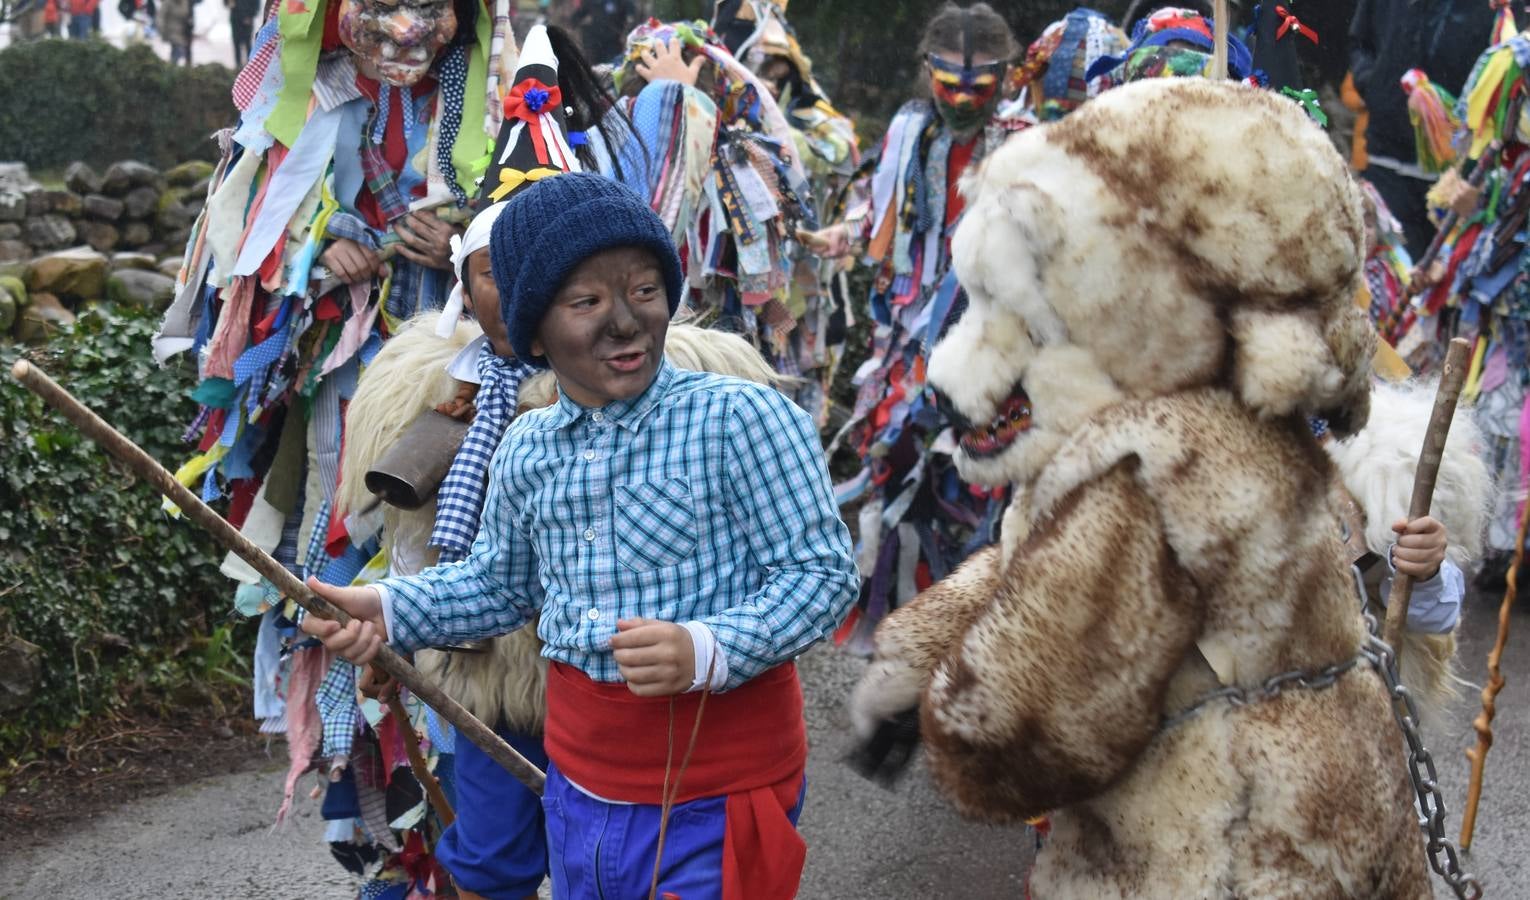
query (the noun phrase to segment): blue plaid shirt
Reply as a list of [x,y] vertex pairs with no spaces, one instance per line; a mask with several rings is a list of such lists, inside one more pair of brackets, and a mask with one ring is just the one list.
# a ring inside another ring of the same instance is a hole
[[727,688],[736,687],[828,636],[847,613],[859,587],[848,530],[837,514],[817,432],[809,416],[776,391],[742,380],[678,369],[666,362],[645,394],[591,411],[562,396],[555,406],[526,413],[513,422],[493,462],[480,530],[468,558],[409,577],[386,580],[393,645],[410,650],[484,638],[514,630],[539,611],[544,656],[577,667],[598,682],[621,681],[609,644],[619,619],[644,617],[673,622],[697,621],[710,628],[728,662]]

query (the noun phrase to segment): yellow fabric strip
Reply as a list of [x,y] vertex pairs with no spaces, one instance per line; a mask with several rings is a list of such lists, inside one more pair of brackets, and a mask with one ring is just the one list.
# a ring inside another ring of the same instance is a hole
[[[205,474],[211,468],[227,454],[229,448],[219,443],[207,452],[191,458],[178,469],[174,476],[177,482],[190,490]],[[181,508],[167,497],[162,500],[162,510],[173,517],[180,517]]]
[[1466,381],[1466,385],[1462,393],[1462,399],[1469,404],[1475,401],[1480,390],[1483,371],[1483,365],[1488,345],[1488,340],[1486,336],[1479,336],[1473,354]]
[[[563,174],[563,170],[549,167],[541,167],[527,171],[512,169],[501,169],[498,174],[499,185],[490,195],[491,201],[498,202],[526,183],[539,181],[545,178]],[[536,127],[534,124],[527,127]]]

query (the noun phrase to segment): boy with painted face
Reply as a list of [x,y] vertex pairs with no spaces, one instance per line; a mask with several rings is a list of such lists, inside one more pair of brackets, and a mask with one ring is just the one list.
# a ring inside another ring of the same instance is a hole
[[[559,383],[558,404],[516,418],[493,462],[482,528],[467,560],[368,588],[315,587],[358,619],[347,626],[309,618],[303,628],[352,661],[368,662],[385,639],[402,651],[483,638],[513,630],[537,613],[549,667],[545,743],[550,761],[545,799],[554,896],[644,896],[656,871],[658,889],[684,897],[785,898],[795,894],[806,850],[794,827],[804,791],[805,727],[793,658],[838,626],[857,590],[848,532],[836,514],[817,434],[809,417],[775,391],[740,380],[679,370],[663,360],[664,339],[682,289],[680,262],[662,222],[636,194],[597,175],[568,174],[533,184],[511,199],[493,229],[491,257],[510,343],[519,358],[552,369]],[[693,745],[674,747],[665,736],[695,733]],[[669,819],[662,854],[658,834]]]

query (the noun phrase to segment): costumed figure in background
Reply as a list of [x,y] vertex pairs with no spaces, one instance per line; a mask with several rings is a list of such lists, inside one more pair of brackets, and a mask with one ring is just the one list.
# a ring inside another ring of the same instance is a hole
[[1109,86],[1101,75],[1089,76],[1089,71],[1095,61],[1103,57],[1116,57],[1124,53],[1128,45],[1125,35],[1103,15],[1087,8],[1079,8],[1047,27],[1028,47],[1024,59],[1012,72],[1006,93],[1019,108],[1027,111],[1037,121],[1054,121],[1071,112]]
[[[1123,55],[1102,56],[1085,71],[1088,82],[1103,78],[1113,85],[1154,78],[1181,77],[1204,77],[1210,74],[1214,47],[1214,20],[1194,10],[1180,7],[1164,7],[1137,21],[1132,31],[1130,44]],[[1228,38],[1228,75],[1235,80],[1245,80],[1255,75],[1254,55],[1245,44],[1233,37]]]
[[1399,87],[1412,69],[1422,71],[1433,83],[1448,92],[1459,90],[1483,46],[1500,41],[1494,37],[1494,7],[1509,5],[1495,0],[1361,0],[1355,5],[1346,45],[1354,84],[1368,112],[1366,127],[1367,164],[1362,174],[1375,185],[1396,218],[1403,224],[1409,252],[1416,258],[1422,255],[1436,232],[1428,218],[1426,197],[1436,179],[1438,161],[1417,153],[1420,148],[1412,121],[1418,93]]
[[[963,307],[960,287],[950,269],[949,237],[965,207],[957,182],[1010,135],[1035,121],[1022,106],[999,110],[1007,67],[1017,48],[1006,21],[988,5],[980,3],[964,8],[948,4],[929,22],[919,46],[932,98],[909,101],[895,116],[884,139],[866,203],[853,207],[843,220],[803,239],[811,250],[830,259],[857,253],[875,270],[868,304],[875,323],[870,357],[856,374],[857,406],[834,444],[851,439],[864,464],[860,474],[835,489],[841,505],[860,503],[858,562],[863,580],[862,597],[839,639],[860,652],[869,652],[871,630],[884,615],[945,575],[969,553],[993,540],[1004,490],[967,486],[951,464],[954,447],[948,423],[924,381],[929,348]],[[1085,39],[1089,31],[1062,53],[1071,74],[1074,51],[1088,59],[1102,44]]]
[[[1348,561],[1328,498],[1336,475],[1306,421],[1319,415],[1342,437],[1366,424],[1374,335],[1355,301],[1364,253],[1360,196],[1339,153],[1296,104],[1253,87],[1196,79],[1154,79],[1113,89],[1064,120],[1026,131],[992,153],[974,181],[952,253],[970,305],[932,352],[929,378],[958,418],[957,466],[974,483],[1012,488],[1001,539],[880,626],[876,658],[856,692],[851,714],[862,737],[916,709],[931,774],[963,813],[1004,822],[1050,813],[1052,830],[1030,876],[1036,897],[1352,896],[1423,899],[1432,896],[1399,733],[1383,682],[1361,653],[1367,638]],[[1272,675],[1343,668],[1327,685],[1259,693]],[[1241,705],[1226,701],[1229,688],[1261,697]],[[1121,280],[1102,258],[1134,276]]]
[[1364,574],[1369,612],[1382,621],[1393,575],[1401,571],[1415,578],[1399,660],[1401,681],[1414,693],[1426,724],[1438,728],[1461,683],[1455,674],[1456,635],[1472,562],[1480,555],[1490,502],[1491,478],[1481,454],[1481,436],[1468,409],[1457,410],[1441,460],[1429,515],[1410,522],[1408,506],[1436,392],[1435,384],[1379,382],[1372,393],[1370,418],[1365,428],[1347,440],[1323,440],[1359,520],[1346,523],[1352,555]]
[[652,19],[629,34],[626,61],[616,75],[621,110],[628,114],[637,138],[609,151],[621,170],[609,173],[646,198],[670,229],[687,269],[686,307],[711,326],[748,335],[783,375],[798,376],[801,368],[790,349],[799,319],[792,309],[793,234],[797,228],[816,226],[811,192],[788,121],[762,81],[734,57],[704,23],[662,23]]
[[[756,74],[783,111],[808,176],[812,207],[824,218],[850,202],[849,192],[861,160],[853,122],[831,104],[786,17],[787,0],[718,0],[711,25],[732,54]],[[816,413],[822,428],[828,413],[826,397],[841,356],[847,331],[854,324],[843,261],[820,259],[794,243],[792,276],[788,306],[800,324],[791,334],[789,350],[796,362],[778,367],[804,376],[797,400],[802,407]]]
[[[1512,17],[1497,29],[1502,41],[1482,53],[1460,95],[1455,115],[1463,124],[1456,143],[1461,149],[1457,167],[1445,173],[1430,193],[1430,203],[1440,218],[1455,214],[1437,255],[1420,259],[1416,279],[1416,321],[1399,335],[1398,350],[1420,370],[1433,367],[1451,337],[1462,336],[1475,346],[1462,399],[1475,405],[1477,422],[1486,439],[1486,458],[1494,472],[1496,505],[1488,528],[1487,547],[1491,562],[1504,565],[1514,550],[1521,502],[1530,478],[1523,456],[1523,436],[1530,413],[1526,384],[1530,381],[1530,257],[1522,238],[1530,204],[1530,156],[1523,151],[1527,140],[1526,73],[1520,62],[1530,58],[1530,36],[1514,32]],[[1501,571],[1499,565],[1489,565],[1484,571]]]
[[1406,238],[1401,225],[1391,213],[1380,193],[1367,180],[1357,179],[1363,195],[1367,245],[1367,251],[1364,273],[1365,306],[1379,337],[1389,345],[1396,347],[1403,336],[1412,330],[1417,316],[1409,291],[1413,264],[1406,247]]
[[[347,412],[360,373],[403,319],[443,305],[450,286],[450,221],[461,219],[500,126],[499,73],[515,59],[502,14],[492,16],[475,0],[430,4],[344,0],[284,2],[258,34],[233,90],[240,126],[219,136],[224,152],[188,244],[174,302],[154,342],[158,359],[189,350],[196,353],[202,379],[194,395],[202,408],[188,432],[199,453],[176,474],[209,500],[228,496],[228,517],[249,539],[298,573],[340,585],[365,576],[378,553],[379,515],[365,509],[343,514],[335,504]],[[376,703],[357,709],[353,667],[332,662],[315,643],[295,639],[296,611],[243,562],[230,554],[222,569],[240,584],[235,605],[247,615],[263,614],[257,645],[257,711],[265,730],[287,734],[292,763],[279,819],[285,817],[301,775],[326,758],[328,837],[338,858],[359,875],[382,855],[375,891],[403,892],[440,880],[420,831],[406,831],[424,818],[424,803],[400,752],[405,729],[382,717]]]

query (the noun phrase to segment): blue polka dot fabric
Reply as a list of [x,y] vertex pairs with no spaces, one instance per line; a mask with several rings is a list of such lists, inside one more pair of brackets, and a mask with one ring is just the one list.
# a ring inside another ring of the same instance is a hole
[[438,77],[442,100],[444,104],[438,133],[437,156],[441,170],[459,206],[465,206],[469,199],[456,174],[452,158],[452,152],[462,124],[465,85],[467,72],[466,49],[461,44],[451,48],[439,64]]

